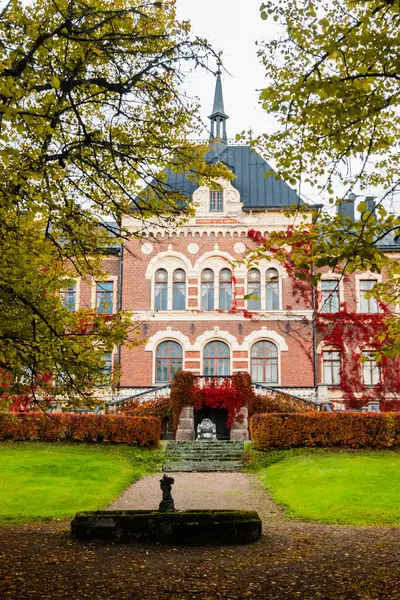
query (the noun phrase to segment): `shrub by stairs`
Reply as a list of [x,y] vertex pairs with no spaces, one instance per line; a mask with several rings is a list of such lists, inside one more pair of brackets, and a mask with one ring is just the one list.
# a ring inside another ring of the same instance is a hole
[[244,443],[240,441],[217,440],[217,441],[203,441],[169,441],[166,448],[166,455],[163,470],[169,472],[191,472],[234,471],[239,470],[242,466],[241,458],[244,452]]

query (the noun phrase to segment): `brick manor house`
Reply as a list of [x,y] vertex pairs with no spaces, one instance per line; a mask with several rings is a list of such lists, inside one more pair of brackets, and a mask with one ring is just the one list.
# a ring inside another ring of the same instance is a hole
[[[258,388],[275,388],[294,396],[320,402],[335,400],[339,409],[342,395],[339,385],[340,361],[345,359],[336,349],[317,339],[313,324],[314,310],[307,299],[295,298],[293,281],[277,261],[264,259],[257,264],[248,266],[243,259],[248,248],[257,247],[248,234],[250,230],[260,231],[264,235],[273,230],[285,228],[291,221],[283,212],[290,205],[304,203],[287,183],[265,175],[272,167],[248,146],[230,142],[227,137],[227,116],[224,109],[221,75],[218,71],[210,129],[210,148],[206,161],[221,161],[233,171],[235,178],[232,182],[222,181],[223,191],[198,186],[181,174],[167,172],[167,182],[171,189],[181,191],[196,207],[196,214],[177,229],[156,226],[149,228],[142,240],[130,239],[124,248],[113,248],[103,262],[109,276],[107,282],[71,286],[69,300],[75,306],[96,306],[102,311],[130,310],[141,323],[145,343],[141,346],[120,348],[105,357],[107,365],[121,364],[121,378],[117,391],[103,398],[114,402],[139,393],[145,399],[168,386],[175,372],[182,369],[199,376],[228,376],[239,371],[248,371]],[[360,273],[339,284],[337,274],[325,272],[321,281],[322,312],[336,312],[344,298],[356,313],[377,312],[376,301],[365,296],[378,277],[369,273]],[[379,380],[379,367],[371,355],[360,370],[367,384],[373,386]],[[339,208],[354,219],[354,198],[350,198]],[[141,226],[132,214],[122,224],[133,232]],[[386,242],[388,252],[398,252],[400,248],[394,239]],[[249,294],[254,294],[251,299],[244,299]]]

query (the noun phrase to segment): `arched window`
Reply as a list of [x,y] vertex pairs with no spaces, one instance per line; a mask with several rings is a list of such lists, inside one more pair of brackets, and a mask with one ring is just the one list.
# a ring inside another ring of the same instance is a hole
[[168,340],[159,344],[156,349],[156,383],[167,383],[172,381],[174,375],[177,371],[182,369],[182,355],[183,357],[182,347],[175,341]]
[[175,269],[173,276],[173,310],[185,310],[186,306],[186,272],[182,269]]
[[266,271],[266,310],[279,310],[279,277],[278,272],[275,268],[271,268]]
[[275,344],[265,339],[254,344],[251,349],[251,377],[254,382],[275,383],[279,383],[278,374],[278,350]]
[[247,304],[249,310],[257,310],[261,309],[261,282],[260,271],[257,269],[250,269],[248,273],[248,279],[247,294],[252,296],[248,299]]
[[228,269],[221,269],[219,276],[219,310],[230,310],[232,306],[232,272]]
[[155,278],[155,310],[167,310],[168,286],[168,272],[164,269],[160,269],[156,271]]
[[201,310],[214,310],[214,272],[210,269],[206,269],[202,271],[201,282]]
[[216,375],[217,376],[226,376],[230,374],[230,350],[227,344],[221,341],[208,342],[204,349],[203,358],[203,375],[208,376]]

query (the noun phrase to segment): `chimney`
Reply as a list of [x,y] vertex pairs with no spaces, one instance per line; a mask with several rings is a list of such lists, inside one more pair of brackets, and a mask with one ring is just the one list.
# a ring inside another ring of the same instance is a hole
[[366,211],[372,213],[372,216],[376,217],[376,210],[375,197],[373,196],[367,196],[365,197],[366,207]]
[[337,207],[337,213],[349,218],[353,221],[355,220],[355,208],[354,206],[357,195],[353,193],[349,193],[348,198],[343,198],[340,202]]

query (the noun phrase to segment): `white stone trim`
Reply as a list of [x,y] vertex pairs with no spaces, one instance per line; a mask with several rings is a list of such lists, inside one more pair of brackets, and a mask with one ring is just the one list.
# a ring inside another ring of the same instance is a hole
[[280,352],[289,350],[288,346],[284,338],[280,334],[275,331],[269,330],[267,327],[263,326],[260,330],[254,331],[248,335],[243,339],[242,345],[239,349],[243,351],[247,351],[250,352],[252,345],[258,341],[265,340],[271,341],[276,344]]
[[118,295],[118,279],[119,279],[117,275],[107,275],[106,279],[98,279],[92,278],[91,289],[91,308],[96,309],[96,299],[97,283],[106,283],[112,281],[113,283],[113,300],[112,313],[115,314],[117,313]]
[[[186,274],[186,279],[185,283],[186,287],[185,292],[185,298],[186,308],[188,308],[188,278],[193,275],[191,261],[182,253],[169,249],[166,251],[158,254],[152,258],[147,267],[145,275],[146,279],[151,279],[151,308],[155,310],[155,274],[157,270],[162,269],[166,270],[168,275],[167,294],[167,310],[172,312],[173,306],[173,274],[176,269],[183,269]],[[160,311],[161,313],[165,313],[167,311]]]
[[213,268],[203,264],[209,261],[215,258],[215,259],[219,258],[223,260],[224,268],[228,268],[226,262],[229,264],[229,268],[233,270],[233,265],[236,260],[232,255],[227,252],[215,249],[201,255],[196,261],[194,265],[194,270],[196,274],[200,274],[201,271],[206,268]]
[[146,279],[153,279],[156,271],[159,269],[164,268],[168,273],[172,272],[177,268],[182,268],[182,265],[178,266],[168,265],[168,260],[174,259],[183,263],[187,278],[192,270],[192,266],[191,262],[187,256],[181,252],[175,251],[170,249],[159,253],[150,260],[147,267],[145,275]]
[[165,329],[157,332],[149,338],[147,343],[145,347],[145,351],[150,351],[155,352],[156,347],[163,341],[169,340],[176,341],[182,346],[183,350],[192,350],[189,338],[179,331],[170,329]]
[[182,368],[185,368],[185,351],[191,349],[189,338],[179,331],[167,327],[165,330],[156,332],[155,334],[148,339],[148,342],[145,347],[145,351],[152,352],[152,385],[163,385],[159,382],[156,382],[156,349],[158,345],[164,341],[168,341],[170,340],[179,343],[182,348]]
[[230,347],[231,353],[231,360],[233,357],[233,351],[240,351],[241,347],[238,342],[235,336],[227,331],[222,330],[217,326],[210,330],[206,331],[197,338],[193,346],[193,350],[203,352],[203,349],[206,344],[211,341],[222,341],[226,343]]
[[343,304],[345,300],[344,287],[344,279],[343,274],[330,271],[322,274],[320,281],[318,281],[318,285],[317,289],[320,296],[318,300],[319,307],[319,311],[323,317],[324,313],[322,311],[322,281],[330,281],[335,280],[339,281],[339,302]]
[[361,309],[360,280],[372,280],[378,283],[382,282],[382,274],[378,273],[372,273],[368,270],[367,272],[355,274],[356,300],[357,313],[364,314],[378,314],[380,311],[378,302],[376,299],[377,305],[377,313],[361,313]]
[[251,311],[256,318],[253,319],[244,317],[240,308],[238,313],[231,313],[228,311],[201,311],[192,306],[191,308],[185,311],[135,311],[135,315],[138,320],[151,320],[155,322],[163,322],[176,321],[183,322],[216,321],[220,323],[223,321],[240,321],[244,323],[258,321],[300,321],[306,319],[311,320],[313,313],[312,309],[295,309],[288,311],[284,310],[278,311]]
[[233,371],[233,352],[242,349],[236,338],[229,332],[222,330],[216,325],[212,330],[206,331],[197,338],[195,343],[193,346],[193,350],[200,351],[200,373],[203,373],[204,355],[204,347],[210,342],[217,341],[221,341],[227,344],[230,350],[230,375]]
[[260,287],[261,309],[251,309],[247,306],[250,301],[246,300],[246,306],[249,311],[258,313],[266,311],[266,273],[269,268],[276,269],[278,273],[278,294],[279,308],[276,310],[268,310],[267,312],[272,314],[278,312],[279,310],[283,310],[283,279],[287,279],[288,275],[286,271],[279,262],[274,259],[269,260],[267,259],[263,259],[255,264],[248,264],[245,275],[245,285],[246,295],[249,294],[248,285],[248,272],[252,269],[257,269],[260,273]]

